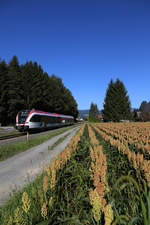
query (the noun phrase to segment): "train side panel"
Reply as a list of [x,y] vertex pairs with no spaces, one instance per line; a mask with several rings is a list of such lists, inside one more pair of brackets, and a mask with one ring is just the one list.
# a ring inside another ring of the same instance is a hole
[[19,131],[37,130],[48,129],[48,128],[65,126],[73,124],[74,120],[75,119],[71,116],[62,115],[53,113],[49,113],[40,111],[33,110],[31,111],[27,110],[23,110],[17,114],[16,121],[16,129],[21,130]]

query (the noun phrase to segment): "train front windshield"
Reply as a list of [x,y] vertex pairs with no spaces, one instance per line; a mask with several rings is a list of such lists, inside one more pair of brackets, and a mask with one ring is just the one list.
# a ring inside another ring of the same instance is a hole
[[21,124],[25,122],[30,112],[30,110],[22,110],[24,111],[20,111],[18,117],[18,123],[22,123]]

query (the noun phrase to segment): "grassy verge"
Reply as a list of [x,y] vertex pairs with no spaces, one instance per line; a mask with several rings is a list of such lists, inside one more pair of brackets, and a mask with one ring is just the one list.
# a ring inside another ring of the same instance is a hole
[[62,137],[57,140],[53,145],[48,147],[48,150],[52,150],[58,145],[63,142],[66,138],[66,137],[70,135],[70,131],[69,133]]
[[[27,192],[29,196],[30,199],[32,199],[31,204],[32,202],[32,209],[33,209],[30,215],[29,216],[33,222],[33,224],[36,224],[40,219],[41,218],[40,213],[41,208],[40,207],[40,203],[41,201],[39,193],[42,188],[43,182],[43,178],[45,174],[46,173],[43,173],[35,179],[35,180],[24,187],[23,191],[20,191],[16,190],[11,197],[11,198],[5,205],[0,207],[0,224],[3,225],[9,224],[11,225],[15,225],[20,224],[29,225],[28,222],[29,218],[24,217],[24,215],[22,215],[22,210],[20,210],[20,215],[16,213],[16,215],[15,212],[16,212],[15,210],[19,208],[22,209],[22,196],[23,192]],[[27,220],[26,223],[17,223],[17,219],[18,221],[21,216],[22,218],[22,220]],[[14,216],[16,221],[11,222],[11,219],[10,219],[12,215]]]
[[8,132],[4,131],[2,128],[1,131],[3,130],[3,131],[4,132],[0,133],[0,137],[6,136],[10,135],[17,134],[20,132],[16,130],[17,131],[13,130],[15,131],[10,131]]
[[71,129],[76,126],[70,126],[72,127],[67,127],[63,128],[60,130],[56,130],[48,134],[39,136],[31,139],[28,141],[23,141],[13,144],[8,144],[0,146],[0,161],[6,160],[8,158],[13,156],[14,155],[27,150],[30,148],[40,144],[48,140],[53,137],[63,133]]

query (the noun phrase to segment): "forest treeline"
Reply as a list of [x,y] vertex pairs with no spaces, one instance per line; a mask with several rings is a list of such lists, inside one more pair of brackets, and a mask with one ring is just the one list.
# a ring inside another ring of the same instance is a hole
[[54,75],[49,76],[48,73],[44,72],[41,66],[35,62],[29,61],[22,65],[19,65],[17,56],[13,56],[13,57],[8,64],[4,61],[0,61],[0,123],[3,125],[14,124],[15,122],[17,112],[23,109],[33,109],[41,110],[54,113],[53,112],[67,115],[71,115],[76,118],[78,114],[77,103],[69,89],[65,87],[63,83],[61,78]]

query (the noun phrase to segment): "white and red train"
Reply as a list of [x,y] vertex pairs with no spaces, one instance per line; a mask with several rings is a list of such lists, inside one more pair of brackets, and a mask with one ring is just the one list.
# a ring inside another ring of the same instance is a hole
[[72,125],[74,122],[74,117],[72,116],[64,115],[53,113],[45,112],[37,110],[23,110],[19,111],[16,117],[16,129],[20,131],[37,130],[48,129],[48,128],[65,126],[66,125]]

